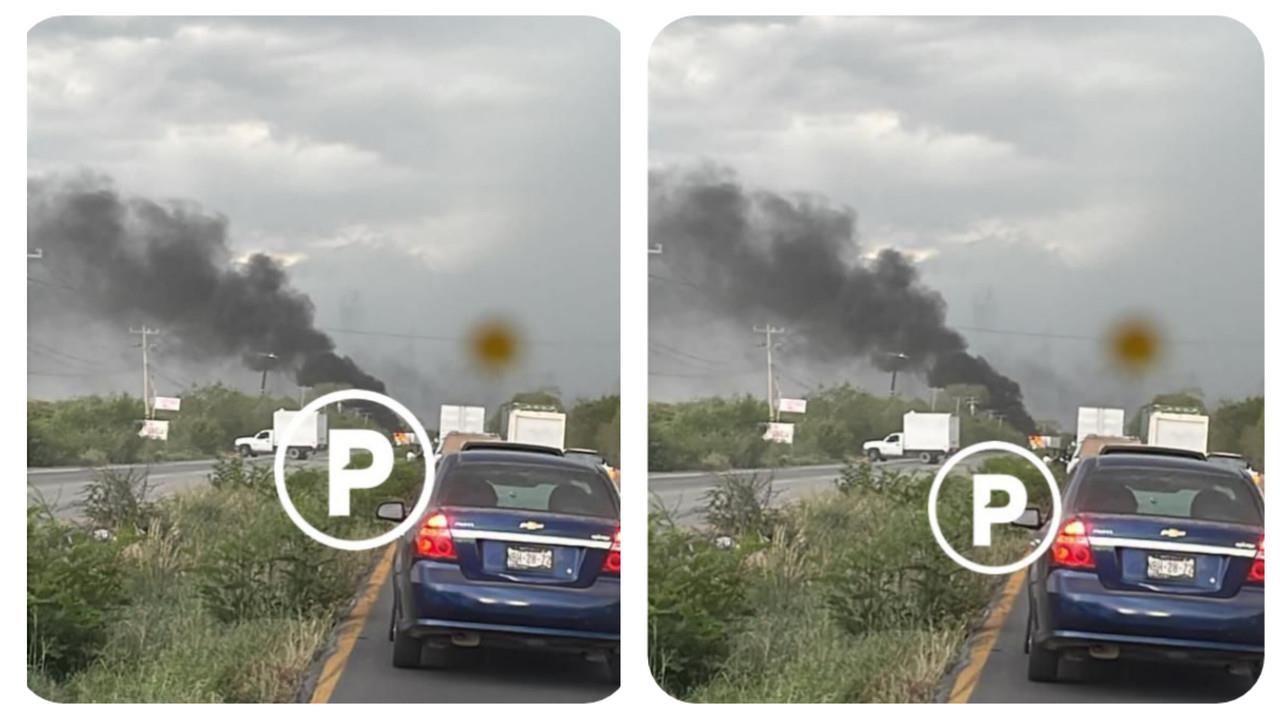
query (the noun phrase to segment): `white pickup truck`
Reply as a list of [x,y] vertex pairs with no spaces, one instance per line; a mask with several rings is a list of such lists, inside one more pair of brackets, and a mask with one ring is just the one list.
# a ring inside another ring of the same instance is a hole
[[[277,448],[277,437],[282,436],[298,412],[280,409],[273,413],[273,428],[262,430],[251,436],[236,438],[235,443],[236,451],[243,457],[251,457],[275,452]],[[286,455],[291,459],[304,459],[312,453],[326,448],[328,431],[327,416],[319,413],[312,413],[292,437]]]
[[959,448],[959,417],[950,414],[909,412],[903,415],[903,430],[889,435],[883,439],[864,442],[863,447],[864,454],[873,462],[893,458],[915,457],[928,464],[934,464]]

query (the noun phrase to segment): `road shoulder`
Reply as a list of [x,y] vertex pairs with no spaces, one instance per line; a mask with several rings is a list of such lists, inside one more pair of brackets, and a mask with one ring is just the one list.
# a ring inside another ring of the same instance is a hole
[[962,646],[952,668],[944,678],[939,687],[938,701],[946,703],[968,703],[976,687],[993,649],[1024,585],[1026,574],[1024,569],[1011,575],[996,591],[978,623],[976,628]]

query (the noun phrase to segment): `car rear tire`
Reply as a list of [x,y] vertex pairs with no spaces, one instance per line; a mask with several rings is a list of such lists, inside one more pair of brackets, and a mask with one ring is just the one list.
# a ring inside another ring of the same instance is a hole
[[1031,640],[1029,648],[1028,667],[1027,675],[1029,680],[1036,682],[1058,682],[1060,656],[1058,652],[1049,650]]
[[393,641],[393,656],[392,660],[393,666],[400,668],[421,668],[423,664],[423,641],[401,632],[395,631]]

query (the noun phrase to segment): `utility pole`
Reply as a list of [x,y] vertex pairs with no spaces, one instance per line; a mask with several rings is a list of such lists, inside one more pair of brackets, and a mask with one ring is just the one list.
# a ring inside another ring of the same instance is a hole
[[777,422],[776,397],[776,382],[774,374],[772,354],[774,346],[774,335],[785,333],[786,329],[767,324],[763,327],[753,327],[753,333],[765,334],[765,342],[767,370],[767,392],[770,422]]
[[299,393],[299,410],[305,405],[305,395],[309,387],[299,385],[298,389]]
[[154,419],[154,405],[152,395],[152,387],[149,368],[149,337],[160,334],[159,330],[144,325],[139,329],[129,328],[130,334],[137,334],[141,336],[142,371],[143,381],[143,394],[144,406],[147,419]]

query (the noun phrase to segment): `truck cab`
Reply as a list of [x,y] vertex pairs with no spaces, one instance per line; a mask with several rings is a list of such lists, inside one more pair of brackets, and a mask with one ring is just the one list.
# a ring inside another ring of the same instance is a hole
[[252,457],[261,454],[268,454],[274,451],[273,429],[264,429],[252,436],[237,438],[235,442],[236,451],[243,457]]
[[901,431],[887,435],[884,439],[864,442],[862,451],[873,461],[888,458],[901,458],[904,454]]

